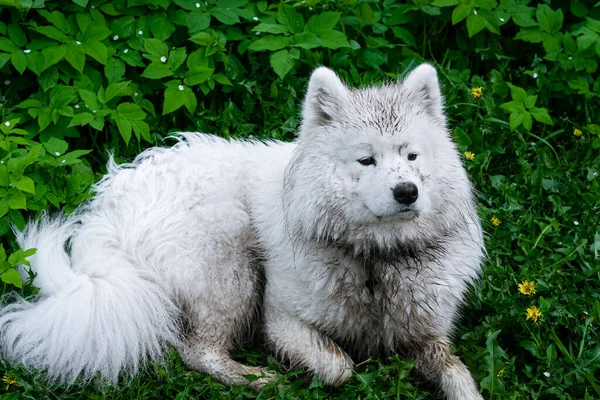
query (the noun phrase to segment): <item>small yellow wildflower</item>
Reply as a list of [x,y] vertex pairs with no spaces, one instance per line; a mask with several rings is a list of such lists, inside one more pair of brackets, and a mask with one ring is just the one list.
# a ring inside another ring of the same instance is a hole
[[492,220],[490,220],[493,226],[497,227],[501,224],[501,220],[499,220],[495,215],[490,219]]
[[8,390],[11,385],[13,385],[18,386],[17,381],[15,377],[8,376],[4,376],[2,377],[2,381],[4,384],[5,382],[7,386],[6,386],[5,390]]
[[576,128],[573,132],[574,136],[579,137],[583,136],[582,135],[582,131],[581,130]]
[[520,293],[526,296],[528,296],[536,293],[535,284],[533,281],[526,281],[526,280],[519,284],[518,285],[518,289]]
[[477,88],[472,88],[472,89],[471,93],[473,98],[476,100],[480,99],[482,97],[483,89],[482,87],[475,87]]
[[500,377],[504,374],[505,370],[503,367],[497,374],[497,377]]
[[474,153],[469,151],[465,151],[464,153],[466,160],[471,161],[473,161],[475,157],[475,155]]
[[537,306],[533,306],[527,309],[526,310],[526,320],[531,320],[535,323],[537,323],[537,322],[542,315],[542,314],[538,307]]

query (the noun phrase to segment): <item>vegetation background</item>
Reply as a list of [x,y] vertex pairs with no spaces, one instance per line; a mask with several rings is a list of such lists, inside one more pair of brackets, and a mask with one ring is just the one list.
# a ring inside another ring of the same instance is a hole
[[[22,229],[26,221],[43,210],[72,209],[91,195],[90,186],[102,176],[109,151],[120,161],[130,160],[144,148],[170,142],[162,139],[179,130],[210,132],[228,138],[272,138],[292,141],[299,124],[299,108],[310,71],[321,64],[334,68],[352,87],[397,79],[425,60],[438,66],[452,131],[478,193],[480,214],[486,226],[489,255],[482,278],[473,288],[457,330],[455,348],[480,383],[484,397],[494,399],[600,399],[600,349],[598,342],[600,247],[600,128],[599,121],[600,1],[461,0],[414,0],[409,2],[364,0],[311,0],[278,2],[247,0],[0,0],[0,238],[0,288],[3,293],[36,294],[30,281],[23,285],[14,267],[34,251],[17,248],[10,226]],[[0,361],[0,399],[252,398],[258,395],[245,387],[226,388],[206,375],[186,370],[174,352],[164,364],[151,364],[145,371],[113,388],[94,382],[67,387],[45,383],[35,372]],[[258,398],[427,398],[436,391],[410,372],[414,364],[395,357],[363,363],[347,386],[329,389],[300,370],[286,370],[255,343],[239,349],[238,358],[277,370],[288,384],[267,386]]]

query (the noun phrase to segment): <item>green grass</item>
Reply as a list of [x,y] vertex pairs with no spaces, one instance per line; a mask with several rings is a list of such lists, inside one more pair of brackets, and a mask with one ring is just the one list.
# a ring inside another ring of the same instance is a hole
[[[600,80],[600,4],[581,1],[530,2],[526,0],[416,0],[412,2],[342,0],[265,2],[253,0],[210,0],[196,4],[196,0],[35,1],[3,2],[0,35],[0,230],[4,251],[0,251],[1,293],[35,294],[32,285],[21,286],[13,266],[23,261],[28,253],[17,250],[9,224],[21,229],[28,218],[43,210],[73,209],[89,196],[90,185],[102,176],[109,149],[121,163],[177,130],[202,131],[225,137],[292,140],[299,125],[299,109],[310,71],[322,64],[332,67],[353,87],[402,77],[406,72],[425,60],[438,66],[451,130],[477,192],[479,213],[485,225],[488,255],[482,275],[465,302],[454,338],[455,349],[480,384],[485,399],[600,399],[600,348],[598,339],[600,258]],[[0,384],[0,400],[15,399],[315,398],[430,399],[437,390],[412,372],[412,363],[395,357],[361,364],[350,382],[338,389],[326,388],[304,371],[281,366],[258,345],[250,343],[235,351],[236,357],[246,363],[266,366],[280,373],[281,381],[267,386],[260,394],[244,387],[227,388],[205,375],[186,370],[176,353],[112,388],[96,382],[66,386],[48,384],[35,372],[0,361],[0,376],[18,385]],[[524,280],[535,283],[535,294],[523,295],[517,288]],[[536,306],[542,316],[536,321],[526,320],[526,310]],[[482,96],[475,99],[471,90],[482,87]]]

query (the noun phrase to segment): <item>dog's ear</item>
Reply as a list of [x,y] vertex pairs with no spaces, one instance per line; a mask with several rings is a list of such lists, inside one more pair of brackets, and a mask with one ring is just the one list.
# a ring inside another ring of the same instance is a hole
[[329,123],[341,114],[348,97],[348,89],[331,69],[320,67],[313,72],[310,79],[307,92],[303,106],[303,123],[305,128],[309,128],[317,126],[323,126]]
[[432,116],[445,120],[443,109],[443,100],[437,75],[435,68],[429,64],[422,64],[411,71],[402,84],[401,88],[412,101],[420,103]]

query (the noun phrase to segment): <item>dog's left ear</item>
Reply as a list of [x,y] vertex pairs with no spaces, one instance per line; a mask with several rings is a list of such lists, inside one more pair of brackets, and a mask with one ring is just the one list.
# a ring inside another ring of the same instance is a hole
[[402,90],[406,92],[407,97],[412,99],[413,101],[421,103],[433,117],[445,119],[443,109],[443,100],[440,89],[437,73],[434,67],[429,64],[422,64],[411,71],[402,84]]
[[320,67],[313,72],[310,79],[306,96],[303,107],[303,119],[304,129],[309,129],[326,125],[339,117],[348,98],[348,90],[337,75],[330,69],[324,67]]

